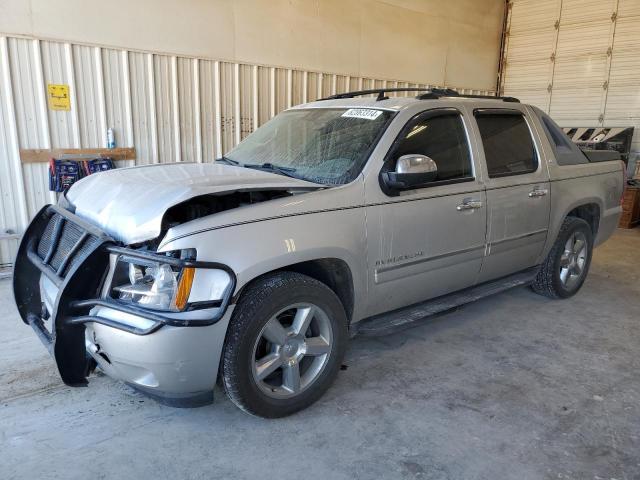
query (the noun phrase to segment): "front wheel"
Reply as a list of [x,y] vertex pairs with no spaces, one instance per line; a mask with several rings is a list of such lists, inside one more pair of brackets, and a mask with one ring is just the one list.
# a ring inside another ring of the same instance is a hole
[[554,244],[531,287],[535,292],[550,298],[567,298],[574,295],[581,287],[585,280],[590,266],[593,247],[593,235],[589,224],[580,218],[572,217],[567,217],[564,221]]
[[228,331],[222,358],[221,371],[223,385],[229,397],[237,406],[254,415],[271,418],[285,416],[307,407],[319,398],[329,387],[337,375],[345,350],[347,338],[347,321],[343,306],[334,292],[321,282],[307,276],[292,272],[279,272],[267,276],[250,285],[243,294],[234,312]]

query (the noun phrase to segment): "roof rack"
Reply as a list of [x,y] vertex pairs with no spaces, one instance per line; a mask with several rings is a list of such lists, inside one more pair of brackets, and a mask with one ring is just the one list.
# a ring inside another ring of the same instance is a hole
[[519,99],[512,97],[508,97],[484,95],[474,95],[460,94],[455,90],[447,88],[443,89],[439,88],[387,88],[383,89],[374,89],[355,91],[336,94],[319,100],[327,100],[351,98],[367,95],[377,94],[376,102],[390,98],[385,93],[392,92],[408,92],[412,91],[419,92],[425,92],[414,97],[420,100],[437,99],[445,97],[475,98],[484,99],[490,99],[501,100],[505,102],[510,102],[519,103]]

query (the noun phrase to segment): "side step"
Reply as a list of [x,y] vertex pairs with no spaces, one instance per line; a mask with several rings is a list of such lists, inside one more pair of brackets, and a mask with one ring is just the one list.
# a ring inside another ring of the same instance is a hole
[[530,284],[538,273],[539,267],[531,268],[503,278],[485,283],[420,303],[365,319],[355,325],[354,335],[373,336],[382,336],[408,328],[420,321],[435,315],[515,287]]

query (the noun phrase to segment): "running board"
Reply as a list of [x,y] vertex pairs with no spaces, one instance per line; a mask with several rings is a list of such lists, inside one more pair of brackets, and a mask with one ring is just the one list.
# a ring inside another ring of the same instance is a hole
[[538,273],[540,267],[531,268],[503,278],[485,283],[427,301],[365,319],[355,325],[354,335],[373,336],[383,336],[413,326],[422,320],[441,313],[454,309],[459,306],[502,292],[515,287],[530,284]]

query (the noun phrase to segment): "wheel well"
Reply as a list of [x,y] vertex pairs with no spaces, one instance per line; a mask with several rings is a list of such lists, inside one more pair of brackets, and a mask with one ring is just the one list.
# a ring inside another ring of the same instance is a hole
[[347,264],[342,260],[334,258],[323,258],[290,265],[268,272],[254,279],[242,287],[236,294],[233,301],[235,303],[249,284],[254,282],[265,275],[278,271],[288,271],[295,272],[309,276],[325,284],[337,295],[343,306],[349,322],[351,321],[354,307],[354,289],[351,271]]
[[593,203],[589,203],[575,208],[566,215],[569,216],[580,218],[586,221],[590,226],[594,237],[594,239],[598,231],[600,216],[600,209],[598,205]]
[[342,260],[334,258],[324,258],[298,263],[281,268],[280,271],[291,271],[303,274],[313,278],[327,285],[339,298],[344,308],[349,322],[351,321],[354,307],[354,292],[353,281],[351,271],[347,264]]

